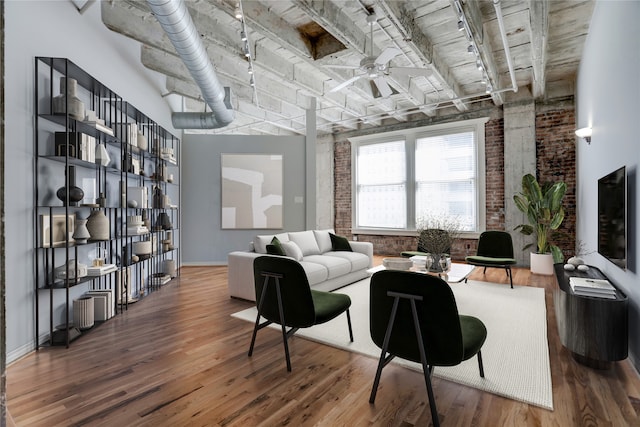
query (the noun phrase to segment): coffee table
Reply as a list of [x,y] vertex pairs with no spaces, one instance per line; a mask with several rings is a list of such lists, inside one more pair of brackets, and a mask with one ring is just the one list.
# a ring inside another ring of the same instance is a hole
[[[414,267],[406,271],[409,271],[427,274],[436,275],[446,281],[452,283],[458,283],[464,281],[474,269],[476,266],[460,263],[452,263],[450,269],[445,272],[434,272],[417,269]],[[379,265],[366,271],[371,275],[378,271],[387,270],[383,265]]]

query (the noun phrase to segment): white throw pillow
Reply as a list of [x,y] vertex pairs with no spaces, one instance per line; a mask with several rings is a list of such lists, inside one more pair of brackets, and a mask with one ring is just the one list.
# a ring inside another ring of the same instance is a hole
[[254,239],[253,244],[253,248],[256,253],[267,254],[266,246],[271,243],[274,236],[277,237],[280,242],[284,242],[289,241],[288,233],[279,233],[281,234],[269,235],[257,235]]
[[316,241],[314,234],[312,230],[306,230],[308,231],[294,232],[289,232],[289,240],[296,243],[302,252],[303,256],[314,255],[320,255],[320,250]]
[[287,242],[281,242],[282,248],[284,249],[286,256],[292,257],[293,258],[298,261],[301,261],[303,258],[303,254],[299,246],[295,243],[291,241]]
[[335,234],[335,231],[332,229],[325,230],[314,230],[313,232],[319,249],[321,254],[323,254],[332,250],[332,245],[329,233]]

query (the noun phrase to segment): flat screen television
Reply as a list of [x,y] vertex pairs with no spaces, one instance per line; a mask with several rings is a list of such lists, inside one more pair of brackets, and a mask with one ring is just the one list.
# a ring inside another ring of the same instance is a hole
[[626,269],[627,249],[627,179],[625,166],[624,166],[602,177],[598,181],[598,252],[616,265],[623,269]]

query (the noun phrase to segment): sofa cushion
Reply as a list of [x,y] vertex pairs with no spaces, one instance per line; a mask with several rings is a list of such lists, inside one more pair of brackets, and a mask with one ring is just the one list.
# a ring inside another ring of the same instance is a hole
[[267,252],[266,245],[271,244],[274,237],[277,237],[280,242],[285,242],[289,241],[288,233],[282,233],[274,235],[259,235],[255,236],[253,243],[253,248],[256,253],[266,254]]
[[340,276],[345,275],[351,272],[351,262],[343,258],[321,255],[311,255],[303,257],[304,262],[311,262],[319,264],[323,266],[327,269],[328,273],[328,278],[331,279]]
[[314,255],[320,255],[320,250],[316,241],[314,234],[312,230],[308,230],[306,231],[296,232],[292,232],[288,233],[289,239],[290,241],[295,242],[302,252],[303,256]]
[[305,272],[308,281],[311,286],[324,282],[329,279],[327,268],[320,264],[312,262],[305,262],[304,260],[300,262]]
[[288,256],[300,262],[303,258],[303,254],[301,250],[298,245],[294,242],[288,241],[290,242],[282,242],[281,244],[286,256]]
[[283,256],[287,255],[286,254],[281,244],[276,245],[272,244],[269,244],[266,246],[267,250],[267,254],[272,255]]
[[347,238],[342,236],[336,236],[335,234],[331,233],[330,234],[330,238],[332,245],[333,252],[334,251],[347,251],[351,253],[352,249]]
[[316,240],[321,254],[328,252],[332,250],[332,246],[331,239],[329,235],[330,233],[334,233],[334,229],[328,229],[326,230],[313,230],[314,235]]
[[368,256],[358,252],[338,251],[331,251],[333,252],[328,252],[322,255],[329,257],[336,257],[344,259],[349,261],[351,265],[351,271],[357,271],[363,269],[368,269],[370,264],[370,260]]

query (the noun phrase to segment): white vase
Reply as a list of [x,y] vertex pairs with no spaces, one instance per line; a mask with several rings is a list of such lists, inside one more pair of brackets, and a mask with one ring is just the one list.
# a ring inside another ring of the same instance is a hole
[[87,224],[87,228],[90,234],[90,240],[96,241],[109,240],[110,234],[110,225],[109,220],[106,216],[102,210],[96,210],[91,213],[88,219]]
[[552,254],[548,253],[542,254],[531,252],[530,255],[530,269],[531,273],[535,274],[546,275],[554,275],[553,258]]
[[87,227],[87,219],[76,218],[75,228],[74,232],[72,236],[76,244],[86,244],[88,240],[91,236]]
[[94,302],[92,296],[85,296],[74,300],[73,303],[73,320],[74,326],[82,330],[91,328],[94,324]]
[[99,144],[96,146],[95,153],[95,163],[105,167],[110,163],[111,159],[106,148],[103,144]]

